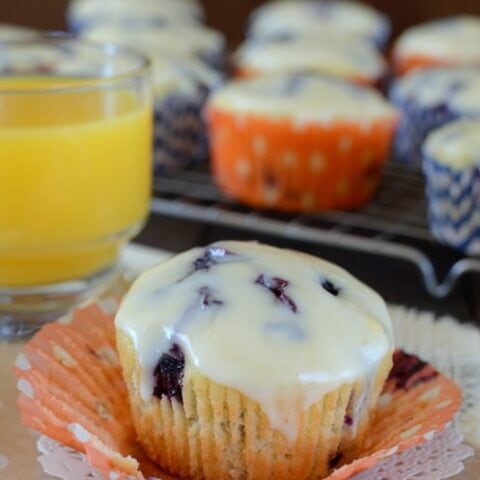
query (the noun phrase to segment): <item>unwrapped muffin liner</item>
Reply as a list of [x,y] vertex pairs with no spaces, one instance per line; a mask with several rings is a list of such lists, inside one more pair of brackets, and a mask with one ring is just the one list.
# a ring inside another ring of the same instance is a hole
[[[111,301],[107,304],[94,303],[76,310],[61,322],[48,324],[29,341],[17,360],[15,366],[20,393],[18,403],[24,424],[65,446],[85,454],[90,465],[106,479],[143,478],[153,476],[165,479],[170,478],[148,459],[137,442],[129,409],[128,397],[115,345],[114,312],[117,301]],[[375,466],[380,461],[431,439],[451,422],[461,403],[461,391],[456,385],[417,357],[398,351],[394,354],[394,367],[381,396],[369,438],[355,461],[336,470],[329,476],[328,480],[343,480]]]
[[462,169],[454,169],[426,155],[422,164],[426,179],[426,192],[428,204],[428,214],[430,231],[440,242],[470,255],[480,255],[480,168],[475,165]]
[[390,99],[394,106],[398,108],[401,114],[396,131],[393,143],[393,157],[398,160],[410,165],[420,165],[422,160],[421,149],[426,138],[431,131],[449,122],[460,118],[459,114],[453,111],[445,104],[441,104],[430,107],[421,106],[414,100],[410,98],[406,98],[400,94],[394,83],[390,91]]
[[362,207],[375,192],[381,176],[384,164],[389,154],[391,141],[397,120],[394,115],[367,123],[343,121],[295,123],[292,119],[269,119],[252,115],[242,115],[211,108],[207,112],[211,142],[211,153],[213,172],[219,187],[228,195],[251,206],[291,211],[320,211],[328,209],[352,209]]

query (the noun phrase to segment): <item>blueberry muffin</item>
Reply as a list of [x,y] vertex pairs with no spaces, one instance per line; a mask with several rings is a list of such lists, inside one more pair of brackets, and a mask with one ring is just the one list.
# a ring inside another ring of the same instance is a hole
[[375,85],[385,73],[386,65],[383,58],[370,43],[363,41],[354,41],[350,38],[345,36],[321,34],[314,37],[295,37],[291,39],[256,41],[246,41],[235,54],[235,66],[237,75],[244,77],[280,73],[319,72],[334,75],[358,83]]
[[203,10],[199,2],[195,0],[71,0],[67,12],[67,22],[71,30],[76,33],[80,33],[93,26],[107,24],[111,25],[136,26],[145,26],[156,27],[165,25],[196,24],[203,18]]
[[397,118],[396,112],[382,96],[373,89],[356,85],[338,78],[319,74],[284,74],[255,77],[251,79],[234,81],[215,91],[207,101],[206,114],[210,136],[212,170],[217,183],[225,194],[249,206],[287,211],[321,211],[329,209],[355,209],[365,205],[375,192],[388,156]]
[[387,44],[391,28],[388,18],[371,7],[356,1],[344,0],[333,1],[329,0],[275,0],[259,7],[251,16],[249,31],[249,36],[256,39],[271,38],[287,38],[297,36],[316,36],[318,32],[329,35],[336,35],[340,34],[353,37],[353,41],[359,38],[366,39],[381,49]]
[[30,28],[18,25],[4,23],[0,23],[0,42],[9,41],[23,40],[27,40],[39,35],[39,32]]
[[253,243],[220,242],[205,248],[196,248],[170,259],[139,278],[125,298],[116,318],[117,345],[130,397],[132,413],[138,438],[149,456],[170,473],[184,478],[225,480],[249,478],[277,479],[292,478],[299,480],[323,478],[349,458],[366,437],[372,412],[392,363],[392,327],[385,303],[378,295],[340,268],[309,255]]
[[402,75],[412,70],[420,68],[429,68],[437,66],[480,66],[480,17],[463,15],[433,21],[413,27],[407,30],[399,37],[394,46],[393,53],[393,62],[394,70],[397,75]]
[[423,149],[424,160],[423,164],[426,177],[430,229],[433,235],[441,242],[468,254],[480,255],[480,119],[478,120],[459,120],[448,124],[434,131],[428,136]]
[[390,91],[390,100],[402,113],[394,142],[394,157],[406,163],[417,165],[421,163],[421,147],[426,137],[432,130],[441,126],[450,121],[464,117],[475,117],[480,115],[480,69],[472,68],[435,68],[415,71],[396,81]]
[[160,55],[167,55],[179,58],[193,57],[206,63],[214,68],[223,69],[225,64],[225,54],[226,44],[225,37],[218,31],[203,26],[181,25],[167,25],[157,28],[151,28],[143,26],[99,25],[85,30],[81,35],[85,38],[95,42],[120,44],[135,48],[152,57]]

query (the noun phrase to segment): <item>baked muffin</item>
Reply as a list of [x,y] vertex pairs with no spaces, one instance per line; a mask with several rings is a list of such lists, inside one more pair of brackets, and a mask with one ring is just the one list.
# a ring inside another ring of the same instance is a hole
[[309,255],[253,243],[220,242],[205,248],[195,248],[163,263],[138,279],[124,300],[116,318],[117,345],[130,397],[132,413],[138,438],[148,455],[167,471],[183,478],[230,480],[247,478],[312,480],[326,476],[335,467],[348,460],[367,435],[371,414],[392,363],[392,327],[385,304],[379,296],[340,268]]
[[329,209],[351,209],[363,206],[374,193],[382,172],[383,165],[388,156],[397,116],[395,111],[376,91],[336,78],[323,75],[294,74],[265,76],[230,83],[214,92],[207,103],[206,114],[210,135],[211,157],[213,172],[219,187],[230,197],[252,206],[289,211],[319,211]]
[[355,41],[346,36],[320,34],[315,37],[296,37],[289,39],[245,42],[236,53],[235,58],[236,74],[243,77],[280,73],[317,72],[331,74],[357,83],[373,85],[377,84],[386,71],[386,65],[383,58],[370,43],[363,41]]
[[18,25],[4,23],[0,23],[0,42],[8,41],[27,40],[39,35],[39,32],[30,28]]
[[396,75],[402,75],[414,69],[438,66],[480,66],[480,17],[463,15],[433,21],[407,29],[396,41],[393,51],[393,65]]
[[249,30],[249,36],[257,39],[264,38],[271,38],[315,35],[319,32],[329,35],[335,35],[342,34],[368,40],[381,49],[387,44],[391,28],[388,18],[371,7],[356,1],[344,0],[333,1],[329,0],[275,0],[257,8],[251,16]]
[[415,71],[405,76],[394,83],[390,91],[390,100],[402,113],[394,142],[394,157],[406,163],[421,164],[421,147],[428,133],[450,121],[463,117],[473,117],[480,116],[480,69],[471,68],[435,68]]
[[131,25],[127,27],[123,25],[99,25],[87,29],[82,33],[83,37],[94,42],[105,43],[113,43],[133,47],[152,57],[163,55],[174,56],[178,58],[194,57],[208,64],[214,68],[223,69],[225,65],[225,55],[226,43],[224,35],[216,30],[202,26],[184,25],[167,25],[157,28],[151,28],[140,25]]
[[199,2],[195,0],[71,0],[67,12],[67,22],[71,30],[76,33],[80,33],[91,26],[105,24],[131,26],[148,25],[153,27],[168,24],[197,24],[203,17],[203,10]]
[[423,165],[426,178],[430,231],[441,242],[468,254],[480,255],[480,119],[478,120],[459,120],[448,124],[434,131],[428,136],[423,149],[424,161]]

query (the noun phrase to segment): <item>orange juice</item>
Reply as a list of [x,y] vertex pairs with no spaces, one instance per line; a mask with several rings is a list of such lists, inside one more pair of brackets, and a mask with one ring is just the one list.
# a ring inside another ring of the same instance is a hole
[[[87,81],[83,82],[85,88],[79,90],[80,81],[45,77],[0,78],[0,285],[13,287],[55,283],[84,277],[98,272],[114,263],[120,247],[141,224],[147,214],[150,191],[152,116],[150,102],[139,102],[132,92],[117,85],[114,89],[90,89]],[[14,91],[18,87],[21,94]]]

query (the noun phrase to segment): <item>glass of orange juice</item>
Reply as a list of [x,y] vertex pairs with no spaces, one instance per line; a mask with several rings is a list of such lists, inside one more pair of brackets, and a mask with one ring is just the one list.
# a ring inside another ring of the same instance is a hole
[[121,247],[141,229],[148,212],[151,180],[152,132],[152,99],[149,61],[135,52],[111,45],[101,46],[62,36],[40,36],[34,39],[0,44],[0,337],[9,337],[31,333],[44,322],[55,318],[115,278],[119,271],[118,260]]

